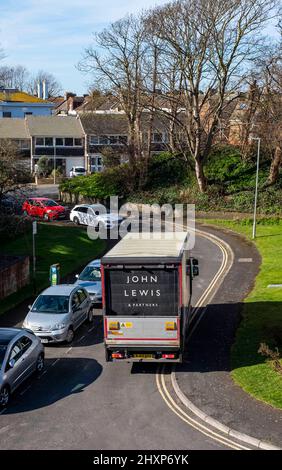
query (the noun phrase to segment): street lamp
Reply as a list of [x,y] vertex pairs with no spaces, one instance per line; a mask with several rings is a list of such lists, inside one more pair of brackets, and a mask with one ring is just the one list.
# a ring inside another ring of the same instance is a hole
[[53,179],[54,186],[56,183],[56,159],[57,155],[56,150],[56,139],[55,137],[53,143],[54,147],[54,151],[53,156],[54,154],[53,167],[53,174],[54,172]]
[[257,164],[256,177],[255,196],[254,208],[253,225],[253,229],[252,238],[255,239],[256,237],[256,222],[257,208],[258,190],[259,170],[260,156],[260,152],[261,138],[257,137],[250,137],[251,140],[253,140],[257,141],[258,144],[257,149]]

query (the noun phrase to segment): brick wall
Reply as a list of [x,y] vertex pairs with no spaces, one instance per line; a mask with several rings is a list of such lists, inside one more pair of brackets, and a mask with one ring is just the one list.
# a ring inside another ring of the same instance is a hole
[[11,294],[16,292],[30,282],[30,264],[28,256],[0,256],[0,299],[4,298]]

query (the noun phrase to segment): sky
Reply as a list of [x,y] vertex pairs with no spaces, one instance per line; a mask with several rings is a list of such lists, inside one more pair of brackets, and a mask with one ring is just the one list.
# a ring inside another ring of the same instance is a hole
[[[53,73],[61,84],[63,91],[71,91],[81,95],[87,92],[91,83],[91,78],[77,70],[76,66],[81,59],[85,48],[93,43],[93,33],[101,30],[110,23],[119,19],[129,13],[135,13],[144,9],[167,3],[167,0],[0,0],[0,44],[6,56],[0,65],[24,65],[31,73],[35,73],[39,70],[44,70]],[[269,34],[273,33],[273,26]]]
[[64,91],[72,91],[78,94],[87,93],[91,80],[75,68],[81,59],[85,48],[92,43],[93,33],[102,29],[112,22],[119,19],[129,13],[135,13],[143,9],[167,3],[167,0],[0,0],[0,45],[4,51],[6,57],[1,61],[1,65],[23,65],[34,74],[39,70],[45,70],[54,74],[61,83]]

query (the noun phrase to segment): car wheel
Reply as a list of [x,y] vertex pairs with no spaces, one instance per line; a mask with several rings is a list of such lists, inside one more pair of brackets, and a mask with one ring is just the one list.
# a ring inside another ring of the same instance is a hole
[[36,365],[36,373],[39,374],[43,371],[44,367],[44,355],[42,352],[38,357]]
[[74,332],[73,328],[69,328],[66,339],[66,342],[69,344],[73,341],[74,337]]
[[93,308],[90,308],[89,313],[88,311],[87,322],[90,324],[94,323],[93,322]]
[[73,220],[73,221],[76,225],[80,225],[80,222],[78,217],[74,217]]
[[10,390],[8,386],[6,385],[5,385],[1,388],[0,393],[0,407],[6,407],[8,405],[10,398]]

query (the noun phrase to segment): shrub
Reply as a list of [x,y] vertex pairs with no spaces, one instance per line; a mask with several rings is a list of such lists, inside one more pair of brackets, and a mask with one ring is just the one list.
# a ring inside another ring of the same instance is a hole
[[169,186],[178,184],[183,182],[188,177],[187,166],[183,159],[178,155],[174,155],[168,152],[164,152],[159,154],[152,156],[149,162],[148,171],[148,180],[146,185],[146,189],[150,189]]
[[32,222],[31,218],[27,217],[12,215],[1,214],[0,219],[0,242],[6,242],[8,238],[10,240],[29,232],[29,230],[31,234],[31,228]]
[[135,180],[129,167],[126,163],[117,167],[108,169],[100,173],[95,173],[89,176],[79,177],[63,181],[60,185],[60,189],[61,193],[68,193],[70,196],[75,195],[75,196],[79,195],[85,198],[96,200],[105,200],[111,196],[117,195],[123,197],[127,196],[132,189],[132,184],[134,184]]

